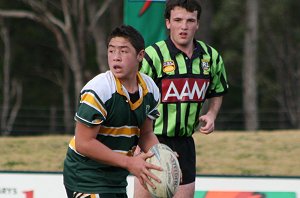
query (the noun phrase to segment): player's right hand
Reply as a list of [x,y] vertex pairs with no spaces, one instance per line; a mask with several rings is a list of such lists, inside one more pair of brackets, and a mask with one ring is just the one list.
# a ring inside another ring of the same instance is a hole
[[146,190],[147,188],[146,183],[152,187],[152,188],[156,188],[154,184],[151,182],[149,178],[151,178],[160,183],[161,182],[160,179],[150,172],[150,169],[154,169],[160,171],[162,170],[162,168],[153,164],[146,162],[146,158],[147,159],[153,156],[154,154],[150,152],[144,153],[143,152],[139,154],[129,158],[128,161],[127,170],[132,174],[137,177],[137,178],[141,184]]

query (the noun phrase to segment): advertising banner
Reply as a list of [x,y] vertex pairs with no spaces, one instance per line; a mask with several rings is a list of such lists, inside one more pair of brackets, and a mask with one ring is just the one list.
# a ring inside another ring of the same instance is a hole
[[[300,198],[300,178],[279,178],[271,177],[267,178],[259,177],[235,177],[215,176],[211,177],[207,176],[197,176],[196,181],[196,189],[194,198]],[[57,173],[9,172],[0,172],[0,198],[52,198],[54,197],[65,198],[66,195],[63,183],[63,178],[62,173]],[[129,198],[133,198],[134,176],[129,176],[127,180],[128,182],[127,193]]]
[[145,40],[145,45],[147,46],[166,38],[166,32],[164,14],[165,5],[165,1],[159,0],[161,1],[153,0],[149,1],[141,0],[124,0],[124,24],[130,25],[137,29],[143,36]]

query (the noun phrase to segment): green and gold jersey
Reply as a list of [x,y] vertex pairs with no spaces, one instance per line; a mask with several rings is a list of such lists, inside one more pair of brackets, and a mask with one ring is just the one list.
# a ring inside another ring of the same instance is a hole
[[[137,144],[140,134],[140,128],[147,117],[154,120],[159,116],[158,107],[160,95],[159,91],[152,79],[144,74],[138,73],[137,77],[139,85],[139,99],[133,103],[130,100],[129,94],[123,85],[113,75],[109,70],[107,73],[100,74],[86,84],[81,91],[80,98],[80,103],[75,117],[76,121],[81,122],[90,127],[101,124],[97,139],[102,143],[114,151],[126,155],[132,155],[133,151]],[[74,138],[70,141],[64,165],[64,183],[66,187],[75,192],[96,193],[105,193],[126,192],[127,183],[126,178],[129,173],[127,170],[94,161],[76,151],[76,139]]]
[[198,118],[205,99],[220,96],[227,92],[228,87],[224,65],[222,58],[216,50],[202,42],[194,40],[194,44],[195,48],[192,57],[190,58],[176,47],[169,37],[167,40],[158,42],[146,48],[145,57],[140,71],[152,77],[160,90],[161,94],[161,103],[159,106],[159,111],[161,115],[155,122],[154,132],[158,135],[162,135],[171,137],[178,136],[191,136],[199,122]]

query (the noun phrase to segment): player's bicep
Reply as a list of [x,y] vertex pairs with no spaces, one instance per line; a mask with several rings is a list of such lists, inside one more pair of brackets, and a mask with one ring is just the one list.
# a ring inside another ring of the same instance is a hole
[[80,122],[76,122],[75,135],[75,146],[77,151],[79,152],[85,147],[92,141],[96,139],[98,132],[99,134],[100,125],[95,126],[91,127],[88,126]]

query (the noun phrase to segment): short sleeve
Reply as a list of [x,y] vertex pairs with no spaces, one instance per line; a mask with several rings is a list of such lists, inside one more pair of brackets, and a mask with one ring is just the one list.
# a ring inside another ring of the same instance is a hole
[[208,98],[220,96],[225,94],[228,90],[228,86],[226,73],[224,63],[221,56],[218,54],[216,59],[214,59],[212,68],[211,79],[211,83],[208,90],[207,97]]
[[96,93],[92,90],[86,90],[81,93],[80,97],[80,101],[79,105],[78,110],[75,116],[75,120],[79,121],[83,123],[88,126],[92,126],[101,124],[106,118],[107,113],[105,107],[105,106]]

